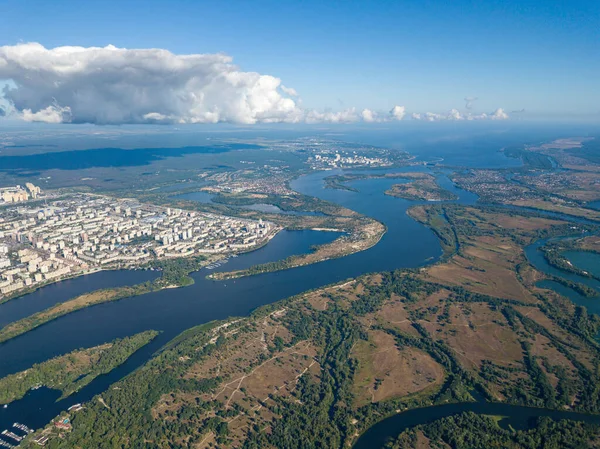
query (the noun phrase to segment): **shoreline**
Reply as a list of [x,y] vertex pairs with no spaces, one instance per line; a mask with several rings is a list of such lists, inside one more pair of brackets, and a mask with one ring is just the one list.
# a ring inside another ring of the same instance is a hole
[[[191,285],[195,282],[189,275],[215,262],[214,258],[208,258],[201,261],[201,265],[183,275],[187,282],[163,284],[159,284],[163,278],[163,270],[158,270],[161,275],[152,281],[145,283],[95,290],[81,294],[16,321],[9,323],[0,329],[0,344],[27,333],[56,319],[86,308],[105,303],[143,295],[168,289],[176,289]],[[250,253],[261,248],[269,243],[283,228],[279,228],[272,233],[260,244],[247,251],[240,251],[232,253],[228,256]],[[157,259],[158,263],[176,259],[174,258]],[[107,271],[117,271],[109,269],[98,269],[94,272]],[[92,298],[104,293],[107,295],[96,299]],[[189,261],[193,256],[182,258]],[[83,301],[82,305],[77,303]],[[86,301],[87,297],[91,300]]]
[[[341,258],[367,250],[377,245],[387,232],[387,226],[379,221],[373,219],[372,225],[378,224],[381,228],[377,233],[375,239],[366,244],[366,246],[358,248],[352,248],[353,244],[347,244],[351,246],[350,250],[344,250],[333,254],[327,255],[311,260],[309,258],[316,255],[325,248],[325,251],[335,245],[340,245],[337,242],[345,237],[344,235],[340,237],[332,242],[318,246],[314,252],[301,255],[292,255],[285,259],[279,261],[255,265],[246,269],[234,271],[216,273],[206,276],[210,279],[215,280],[227,280],[236,279],[249,276],[286,270],[319,263],[329,260]],[[343,230],[328,228],[310,228],[310,230],[325,232],[344,232]]]
[[[25,289],[12,295],[9,295],[0,299],[0,306],[12,300],[21,298],[46,287],[60,283],[64,281],[75,279],[88,275],[109,271],[157,271],[145,266],[149,263],[156,262],[162,262],[179,259],[178,257],[164,257],[146,261],[141,265],[111,266],[104,267],[100,266],[77,272],[73,272],[68,275],[32,286]],[[208,257],[221,255],[227,257],[234,255],[245,254],[260,249],[270,242],[278,233],[285,228],[278,226],[274,231],[269,234],[261,243],[245,250],[232,251],[228,253],[207,253]],[[187,259],[205,255],[202,253],[182,257],[181,259]]]

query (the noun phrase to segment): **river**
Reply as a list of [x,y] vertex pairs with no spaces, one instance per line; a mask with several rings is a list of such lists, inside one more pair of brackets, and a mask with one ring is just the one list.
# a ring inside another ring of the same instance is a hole
[[[418,267],[437,261],[441,254],[440,244],[431,230],[411,219],[406,213],[409,207],[418,203],[388,196],[383,193],[399,180],[383,178],[358,180],[348,183],[358,191],[325,189],[323,179],[342,171],[324,171],[302,176],[291,183],[291,187],[298,192],[336,203],[379,220],[387,226],[387,232],[378,244],[368,250],[345,257],[283,271],[224,281],[216,281],[205,278],[210,271],[203,269],[193,274],[194,285],[176,290],[166,290],[86,308],[62,317],[0,345],[0,377],[25,369],[31,365],[82,347],[89,347],[149,329],[162,331],[158,337],[109,374],[101,376],[69,398],[56,402],[59,392],[43,388],[30,392],[21,400],[11,403],[7,409],[0,409],[0,428],[9,428],[15,420],[35,428],[41,427],[61,411],[73,404],[87,401],[147,361],[161,346],[186,329],[210,321],[246,315],[257,307],[289,297],[307,290],[359,276],[366,273]],[[231,259],[215,271],[226,271],[239,269],[309,251],[312,245],[325,243],[336,238],[338,233],[307,231],[282,231],[264,248]],[[426,409],[395,416],[376,425],[388,429],[389,437],[401,431],[402,416],[436,417],[439,410],[448,411],[442,416],[457,413],[456,409],[450,407]],[[478,196],[459,189],[443,174],[436,174],[439,184],[458,195],[460,204],[474,204]],[[379,170],[359,173],[378,173],[408,171],[428,171],[426,167],[411,167],[404,169]],[[368,447],[378,447],[373,439]],[[553,411],[543,411],[545,415],[552,416]],[[512,416],[508,408],[503,414]]]
[[0,328],[12,322],[16,321],[83,294],[100,289],[113,288],[137,284],[156,279],[159,275],[157,271],[135,270],[110,270],[88,274],[49,285],[30,293],[8,301],[0,305]]
[[[583,284],[596,290],[600,293],[600,281],[594,279],[563,271],[556,268],[548,264],[539,248],[545,245],[549,239],[542,239],[528,246],[525,250],[526,255],[529,261],[534,267],[543,272],[554,276],[559,277]],[[543,280],[536,283],[538,287],[551,289],[568,298],[577,305],[586,307],[588,311],[600,315],[600,299],[596,298],[587,298],[572,289],[552,280]],[[579,251],[569,251],[564,254],[576,267],[584,270],[588,270],[597,275],[600,268],[600,256],[596,254]]]
[[442,418],[467,412],[505,417],[499,423],[504,428],[525,429],[529,427],[534,419],[542,416],[549,417],[555,420],[571,419],[600,425],[600,415],[592,415],[580,413],[542,409],[498,403],[492,403],[481,401],[476,402],[456,403],[413,409],[394,415],[379,422],[372,426],[364,433],[360,437],[354,445],[352,449],[368,449],[383,448],[385,444],[407,429],[419,425],[429,423]]
[[[76,394],[63,401],[55,402],[57,393],[47,389],[32,390],[21,400],[11,403],[7,409],[0,409],[0,428],[6,428],[15,421],[24,423],[31,427],[40,427],[62,410],[75,403],[88,400],[145,362],[160,347],[186,329],[210,321],[246,315],[257,307],[289,297],[307,290],[361,275],[365,273],[420,266],[435,260],[441,255],[440,245],[431,231],[408,217],[406,210],[414,203],[384,195],[384,191],[398,180],[378,179],[356,181],[351,184],[360,192],[323,189],[323,179],[334,172],[327,171],[314,173],[298,178],[291,187],[304,194],[319,196],[380,220],[387,225],[388,231],[379,244],[368,250],[342,258],[288,270],[227,281],[216,281],[205,278],[211,272],[205,269],[192,274],[195,283],[191,286],[175,290],[166,290],[90,307],[59,318],[0,345],[0,377],[23,370],[34,364],[79,348],[92,346],[150,329],[160,330],[161,334],[151,343],[137,352],[124,364],[107,375],[101,376]],[[282,259],[290,255],[305,253],[313,246],[331,241],[337,237],[338,233],[310,231],[282,231],[267,245],[256,251],[233,258],[214,271],[226,271],[246,268],[253,265]],[[72,296],[67,290],[64,294],[54,300],[54,304]],[[40,289],[36,294],[43,295],[45,289]],[[463,192],[472,201],[475,197]],[[21,306],[26,302],[17,300]]]

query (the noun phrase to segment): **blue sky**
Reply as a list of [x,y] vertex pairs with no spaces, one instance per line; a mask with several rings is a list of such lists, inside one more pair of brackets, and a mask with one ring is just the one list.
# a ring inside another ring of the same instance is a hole
[[539,116],[587,116],[600,114],[600,1],[575,0],[473,1],[294,1],[168,1],[42,1],[10,0],[0,2],[0,45],[11,45],[21,42],[38,42],[48,48],[65,45],[104,46],[108,44],[130,48],[164,48],[176,53],[227,53],[242,70],[274,75],[299,92],[303,107],[339,109],[352,106],[386,111],[398,104],[406,106],[407,110],[441,112],[454,108],[464,110],[466,96],[475,96],[474,110],[488,112],[500,107],[508,111],[525,108],[528,114]]

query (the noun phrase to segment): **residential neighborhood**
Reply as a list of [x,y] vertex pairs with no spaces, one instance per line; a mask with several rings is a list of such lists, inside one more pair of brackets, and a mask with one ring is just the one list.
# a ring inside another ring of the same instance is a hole
[[269,222],[257,221],[145,204],[129,199],[117,199],[104,196],[85,194],[72,194],[40,207],[17,206],[5,208],[0,212],[0,298],[17,293],[21,290],[65,277],[106,268],[129,267],[138,266],[153,259],[183,257],[202,254],[223,254],[247,250],[265,242],[278,232],[279,228]]

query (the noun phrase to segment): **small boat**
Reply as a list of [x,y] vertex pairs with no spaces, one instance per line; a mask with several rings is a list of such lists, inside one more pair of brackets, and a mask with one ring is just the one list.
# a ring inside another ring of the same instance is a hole
[[33,433],[34,431],[34,430],[23,424],[16,422],[12,426],[28,434]]

